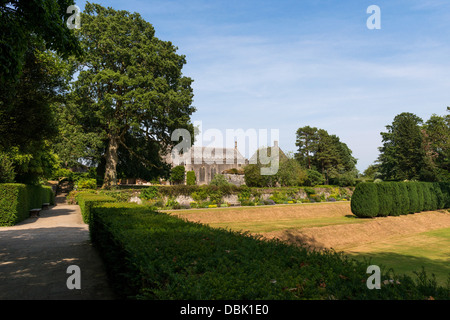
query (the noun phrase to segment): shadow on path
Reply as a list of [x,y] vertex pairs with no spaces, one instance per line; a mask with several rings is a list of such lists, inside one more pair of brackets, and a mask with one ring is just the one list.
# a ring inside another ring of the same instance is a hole
[[[0,300],[109,300],[115,298],[108,284],[107,278],[103,263],[95,249],[91,244],[87,225],[82,222],[79,206],[67,205],[60,201],[57,205],[47,210],[43,210],[39,218],[29,218],[16,226],[0,228]],[[72,275],[66,271],[70,265],[77,265],[81,272],[81,289],[67,289],[67,279]]]

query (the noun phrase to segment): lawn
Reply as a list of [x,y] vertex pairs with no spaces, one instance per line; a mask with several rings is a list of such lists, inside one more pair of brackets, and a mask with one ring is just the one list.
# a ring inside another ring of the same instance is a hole
[[434,273],[440,285],[445,285],[450,272],[450,214],[446,211],[425,212],[395,217],[384,217],[368,219],[356,218],[351,212],[349,203],[339,202],[333,203],[299,204],[267,206],[261,207],[247,207],[174,211],[170,213],[191,221],[201,222],[217,228],[223,228],[260,234],[268,238],[278,238],[286,241],[318,248],[332,248],[338,251],[342,251],[360,260],[371,258],[371,264],[375,264],[389,268],[393,268],[396,273],[404,273],[411,274],[415,271],[421,271],[423,265],[428,275]]
[[415,272],[421,271],[422,266],[430,274],[435,274],[437,280],[441,285],[445,285],[450,275],[450,228],[445,228],[402,237],[397,239],[364,245],[356,246],[348,251],[350,255],[360,260],[366,259],[370,259],[373,264],[386,266],[386,268],[392,267],[398,273],[403,273],[411,275]]

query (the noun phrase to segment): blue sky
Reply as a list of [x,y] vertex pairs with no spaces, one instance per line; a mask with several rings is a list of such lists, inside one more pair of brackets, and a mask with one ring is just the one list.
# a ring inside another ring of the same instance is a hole
[[[194,79],[194,105],[197,109],[191,120],[201,121],[203,133],[209,129],[219,129],[225,135],[225,130],[274,129],[279,130],[279,143],[282,150],[295,152],[296,129],[307,125],[318,127],[338,136],[349,146],[358,161],[357,167],[362,173],[378,156],[378,148],[381,144],[381,134],[400,112],[411,112],[426,120],[433,114],[444,115],[450,102],[450,1],[444,0],[296,0],[240,0],[164,0],[152,1],[130,0],[102,1],[92,1],[116,9],[139,13],[154,26],[158,38],[171,42],[179,48],[178,53],[185,55],[187,62],[182,73]],[[369,30],[365,24],[370,15],[366,11],[371,4],[381,8],[381,30]],[[241,150],[248,158],[254,150]],[[82,10],[86,1],[75,1]],[[229,147],[234,146],[234,141],[222,141]]]

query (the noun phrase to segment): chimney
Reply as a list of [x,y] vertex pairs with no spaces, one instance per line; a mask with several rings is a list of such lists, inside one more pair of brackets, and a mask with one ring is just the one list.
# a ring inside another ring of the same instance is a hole
[[237,141],[235,141],[235,148],[237,151]]
[[278,147],[278,141],[274,141],[274,147]]

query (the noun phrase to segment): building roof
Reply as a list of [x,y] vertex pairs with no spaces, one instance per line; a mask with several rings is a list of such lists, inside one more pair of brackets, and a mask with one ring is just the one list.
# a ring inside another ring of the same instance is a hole
[[180,160],[172,159],[175,165],[184,164],[246,164],[247,160],[242,155],[237,148],[230,148],[208,147],[192,146],[189,150],[186,155],[182,155]]

